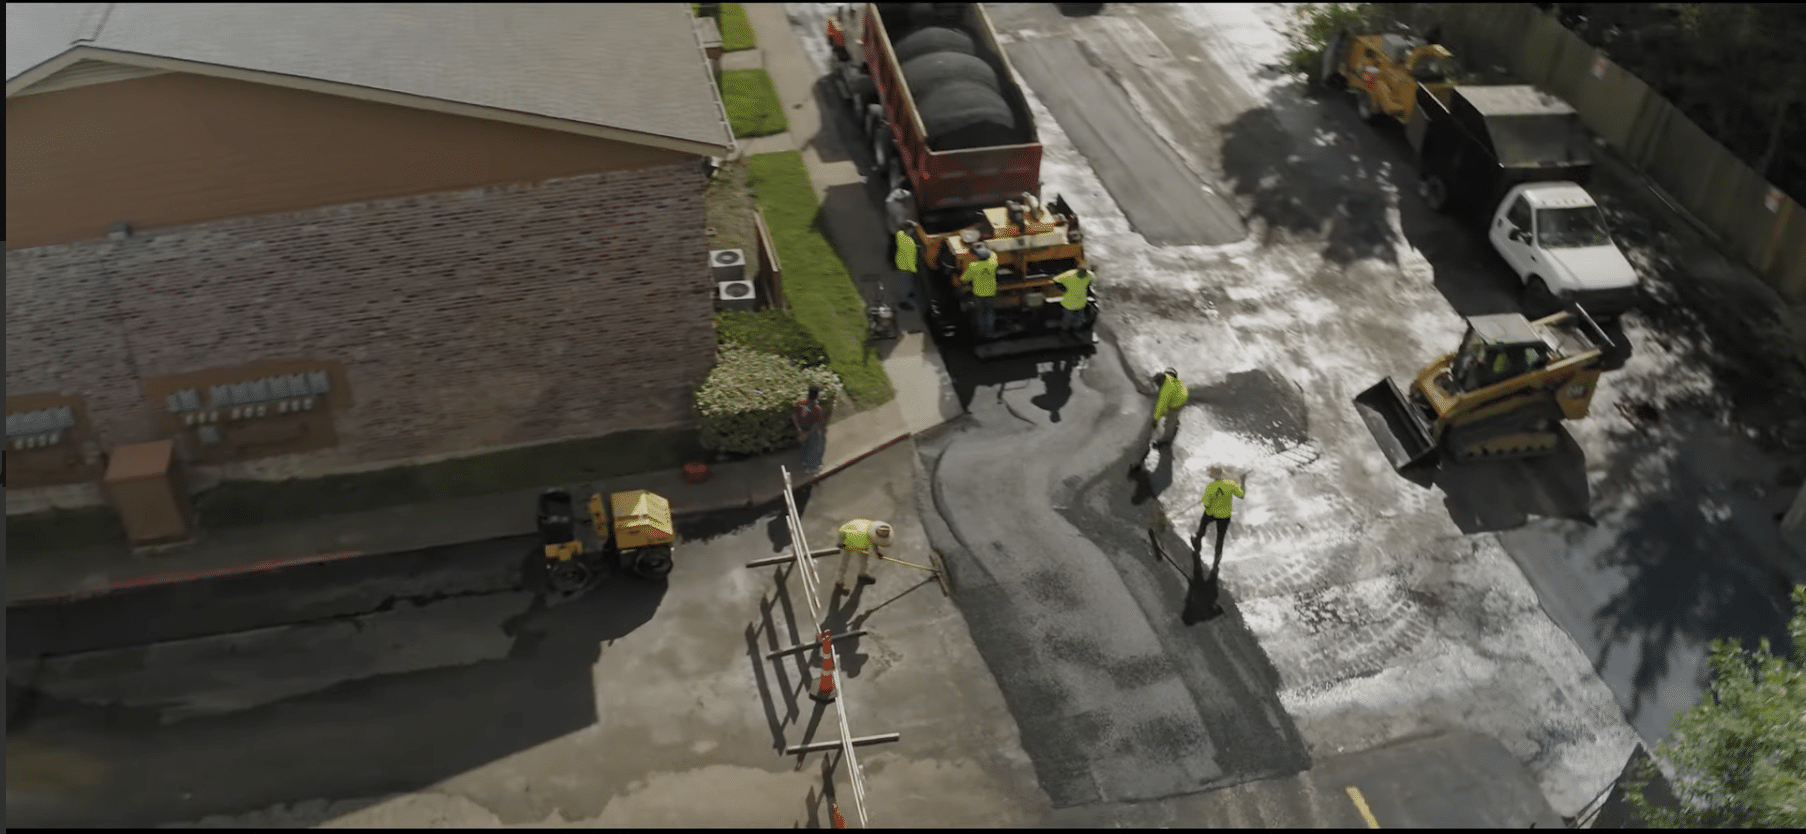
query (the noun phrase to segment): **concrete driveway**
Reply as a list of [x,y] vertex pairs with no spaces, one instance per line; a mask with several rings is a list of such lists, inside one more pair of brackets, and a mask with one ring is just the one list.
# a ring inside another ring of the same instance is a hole
[[[557,606],[501,583],[460,595],[401,602],[371,613],[141,645],[115,633],[111,648],[52,657],[36,669],[36,703],[8,723],[8,801],[17,825],[147,825],[199,820],[207,825],[460,826],[525,825],[829,827],[823,785],[847,785],[838,754],[784,755],[787,746],[840,737],[835,713],[808,700],[815,660],[808,652],[771,662],[768,652],[814,639],[793,580],[778,581],[778,568],[746,569],[744,563],[780,552],[789,535],[769,507],[687,528],[675,570],[664,584],[618,578],[589,595]],[[842,622],[870,633],[839,645],[848,712],[855,735],[900,732],[901,742],[861,750],[873,825],[1020,825],[1036,819],[1044,808],[1008,711],[952,603],[928,574],[884,563],[878,583],[843,601]],[[927,565],[929,548],[913,510],[914,456],[898,445],[818,485],[803,496],[805,522],[820,545],[848,517],[886,516],[903,531],[895,558]],[[364,587],[398,583],[373,559]],[[519,563],[518,549],[488,553],[491,564]],[[842,813],[853,818],[851,798],[841,795]],[[310,587],[290,587],[295,599],[308,598]],[[831,579],[832,559],[817,564]]]

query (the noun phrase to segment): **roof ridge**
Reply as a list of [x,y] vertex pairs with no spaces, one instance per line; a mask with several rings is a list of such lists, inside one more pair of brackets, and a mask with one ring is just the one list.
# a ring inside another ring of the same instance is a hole
[[71,44],[92,43],[97,41],[109,20],[112,12],[117,4],[113,3],[94,4],[89,11],[91,17],[99,18],[90,22],[84,21],[84,29],[92,28],[86,36],[78,35]]

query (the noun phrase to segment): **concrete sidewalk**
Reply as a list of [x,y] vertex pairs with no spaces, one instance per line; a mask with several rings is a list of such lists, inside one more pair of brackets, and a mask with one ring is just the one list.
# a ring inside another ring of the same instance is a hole
[[[195,542],[155,556],[131,556],[124,544],[7,562],[7,605],[42,603],[136,586],[180,582],[370,554],[392,553],[533,534],[537,488],[443,502],[401,506],[290,523],[203,532]],[[886,263],[887,244],[881,211],[867,199],[859,166],[847,158],[824,159],[819,147],[822,117],[814,94],[815,74],[790,31],[782,4],[746,5],[761,48],[724,55],[724,69],[765,67],[772,75],[790,118],[790,132],[739,143],[744,154],[801,150],[819,197],[833,208],[827,214],[830,237],[867,299],[877,298],[879,282],[894,275]],[[901,310],[908,288],[884,287],[893,307],[899,307],[900,339],[875,345],[897,392],[895,400],[873,409],[831,416],[820,479],[960,413],[935,348],[923,330],[919,305]],[[779,499],[783,485],[779,466],[789,467],[798,487],[811,481],[800,476],[800,450],[793,450],[712,467],[707,481],[691,485],[679,469],[597,481],[596,490],[650,489],[669,498],[676,514],[691,515],[754,506]]]

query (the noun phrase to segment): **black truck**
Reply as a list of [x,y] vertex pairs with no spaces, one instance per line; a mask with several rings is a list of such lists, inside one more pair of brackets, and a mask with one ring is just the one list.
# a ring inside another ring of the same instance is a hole
[[1487,220],[1512,187],[1529,182],[1565,181],[1585,186],[1593,164],[1589,136],[1576,111],[1560,99],[1527,85],[1455,86],[1436,91],[1420,84],[1414,113],[1406,134],[1419,159],[1422,194],[1434,210],[1445,211],[1464,204]]

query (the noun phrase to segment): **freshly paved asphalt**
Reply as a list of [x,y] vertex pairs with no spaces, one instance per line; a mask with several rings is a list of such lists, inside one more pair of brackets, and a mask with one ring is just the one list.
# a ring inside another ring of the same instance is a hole
[[1012,63],[1030,84],[1077,147],[1086,155],[1110,193],[1141,235],[1155,245],[1199,244],[1218,245],[1240,241],[1248,233],[1237,210],[1197,177],[1167,143],[1153,133],[1118,86],[1105,73],[1085,45],[1070,38],[1049,38],[1017,42],[1006,48]]
[[[1127,472],[1144,448],[1150,403],[1129,384],[1113,348],[1106,343],[1090,358],[1021,359],[982,365],[948,352],[949,372],[970,413],[918,441],[926,475],[920,488],[933,507],[928,532],[951,566],[958,602],[1022,729],[1025,747],[1054,806],[1151,799],[1299,772],[1310,765],[1302,741],[1277,699],[1278,678],[1224,594],[1225,615],[1203,620],[1188,573],[1159,560],[1148,539],[1159,512]],[[1162,535],[1165,551],[1185,565],[1189,548],[1171,532]]]

